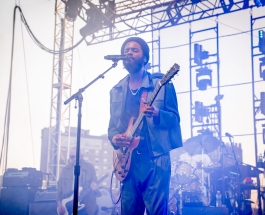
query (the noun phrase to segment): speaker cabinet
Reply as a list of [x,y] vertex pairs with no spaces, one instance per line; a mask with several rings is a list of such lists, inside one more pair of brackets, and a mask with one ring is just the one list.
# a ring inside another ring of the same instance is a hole
[[229,211],[228,208],[224,207],[183,207],[182,211],[182,215],[229,215]]
[[39,202],[34,202],[30,203],[29,210],[29,215],[56,215],[57,213],[57,208],[56,201],[41,201]]
[[10,188],[5,188],[1,189],[1,201],[0,214],[5,215],[28,215],[29,211],[29,203],[34,201],[35,195],[38,189],[30,189],[26,187],[14,187]]

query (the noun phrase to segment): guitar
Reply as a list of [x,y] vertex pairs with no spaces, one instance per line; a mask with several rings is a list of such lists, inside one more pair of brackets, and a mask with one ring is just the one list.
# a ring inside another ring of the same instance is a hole
[[[114,172],[116,177],[119,181],[123,181],[126,177],[129,171],[131,160],[131,156],[133,151],[138,145],[140,141],[140,136],[136,137],[134,137],[134,135],[144,116],[145,115],[141,112],[133,125],[134,117],[131,117],[129,121],[128,127],[124,135],[129,141],[130,139],[130,143],[128,147],[121,147],[116,150],[113,151],[113,162]],[[147,102],[150,106],[153,103],[157,95],[161,88],[173,78],[175,74],[177,74],[180,68],[178,64],[174,64],[158,83],[155,88],[152,94]]]
[[[69,196],[68,197],[62,200],[62,205],[65,209],[65,211],[64,215],[72,215],[73,213],[73,205],[74,191],[72,191],[65,196]],[[81,203],[87,194],[91,191],[91,187],[89,185],[89,188],[85,190],[81,187],[79,188],[78,205],[78,211],[82,210],[85,206],[85,204],[81,204]],[[109,171],[98,180],[97,182],[98,186],[102,181],[106,179],[112,171]],[[60,214],[57,207],[57,214],[60,215]]]

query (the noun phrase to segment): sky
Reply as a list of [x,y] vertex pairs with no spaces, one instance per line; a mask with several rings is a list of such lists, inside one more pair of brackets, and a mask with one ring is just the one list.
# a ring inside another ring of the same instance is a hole
[[[13,63],[11,110],[10,132],[7,168],[35,167],[39,170],[41,141],[41,130],[49,126],[50,120],[52,75],[53,69],[53,55],[43,51],[36,45],[28,35],[17,11],[15,31]],[[222,131],[223,141],[229,143],[228,138],[224,136],[226,131],[234,136],[234,143],[242,143],[243,155],[243,162],[251,165],[255,165],[254,136],[252,103],[251,68],[250,11],[245,10],[238,12],[219,16],[218,21],[219,25],[220,67],[220,93],[225,97],[221,100],[222,112]],[[3,135],[6,104],[11,64],[13,13],[16,2],[20,6],[32,31],[39,41],[52,50],[54,39],[54,0],[24,0],[16,1],[0,1],[0,51],[0,101],[0,134]],[[190,26],[186,24],[165,29],[160,31],[161,47],[161,70],[164,74],[175,63],[180,65],[179,76],[174,77],[173,82],[178,93],[179,110],[181,118],[181,126],[184,140],[190,138],[190,111],[189,82],[190,78],[189,69],[189,26],[193,31],[216,26],[216,17],[194,22]],[[117,67],[106,74],[104,79],[100,79],[86,90],[83,94],[84,98],[83,105],[82,129],[90,130],[90,134],[95,135],[107,134],[109,115],[109,91],[117,82],[127,74],[120,61]],[[83,87],[106,70],[112,65],[112,61],[105,60],[104,56],[114,54],[120,54],[120,47],[125,39],[116,40],[88,46],[83,42],[74,50],[72,93]],[[213,81],[213,87],[206,91],[197,91],[192,94],[196,101],[202,101],[204,105],[210,105],[215,103],[214,99],[217,94],[216,81]],[[202,42],[203,48],[211,53],[215,53],[215,39]],[[82,38],[78,31],[85,24],[77,20],[75,25],[74,44]],[[71,102],[71,126],[77,127],[77,110]],[[207,32],[194,36],[194,41],[215,37],[215,32]],[[265,82],[260,79],[256,73],[255,78],[257,82],[254,89],[259,92],[265,89]],[[264,8],[253,8],[252,16],[265,16]],[[258,152],[263,154],[264,148],[261,135],[258,135]],[[264,27],[265,19],[255,22],[254,28]],[[147,33],[138,35],[147,41],[151,41],[151,33]],[[257,32],[254,32],[254,44],[258,44]],[[216,77],[216,67],[212,65],[213,77]],[[259,134],[261,131],[261,125],[257,124]],[[255,71],[259,68],[256,60],[255,65]]]

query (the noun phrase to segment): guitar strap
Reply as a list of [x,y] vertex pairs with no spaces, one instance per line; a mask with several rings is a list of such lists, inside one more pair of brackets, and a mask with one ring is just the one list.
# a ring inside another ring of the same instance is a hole
[[[145,105],[144,101],[145,103],[147,100],[148,91],[145,89],[144,89],[141,94],[140,100],[139,115],[142,114],[142,111]],[[142,121],[138,128],[139,132],[141,131],[143,125],[143,121]]]
[[147,95],[148,93],[146,89],[145,89],[142,91],[141,98],[139,111],[139,115],[140,115],[144,106],[145,106],[144,101],[146,102],[147,100]]

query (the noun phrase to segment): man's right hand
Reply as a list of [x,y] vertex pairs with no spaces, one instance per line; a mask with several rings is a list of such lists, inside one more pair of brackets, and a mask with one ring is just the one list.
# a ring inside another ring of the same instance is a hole
[[58,200],[57,207],[58,212],[60,215],[64,215],[65,213],[65,209],[61,202],[59,201]]
[[114,135],[112,139],[112,143],[113,143],[117,146],[122,147],[124,146],[125,147],[129,146],[130,142],[124,134],[118,134]]

